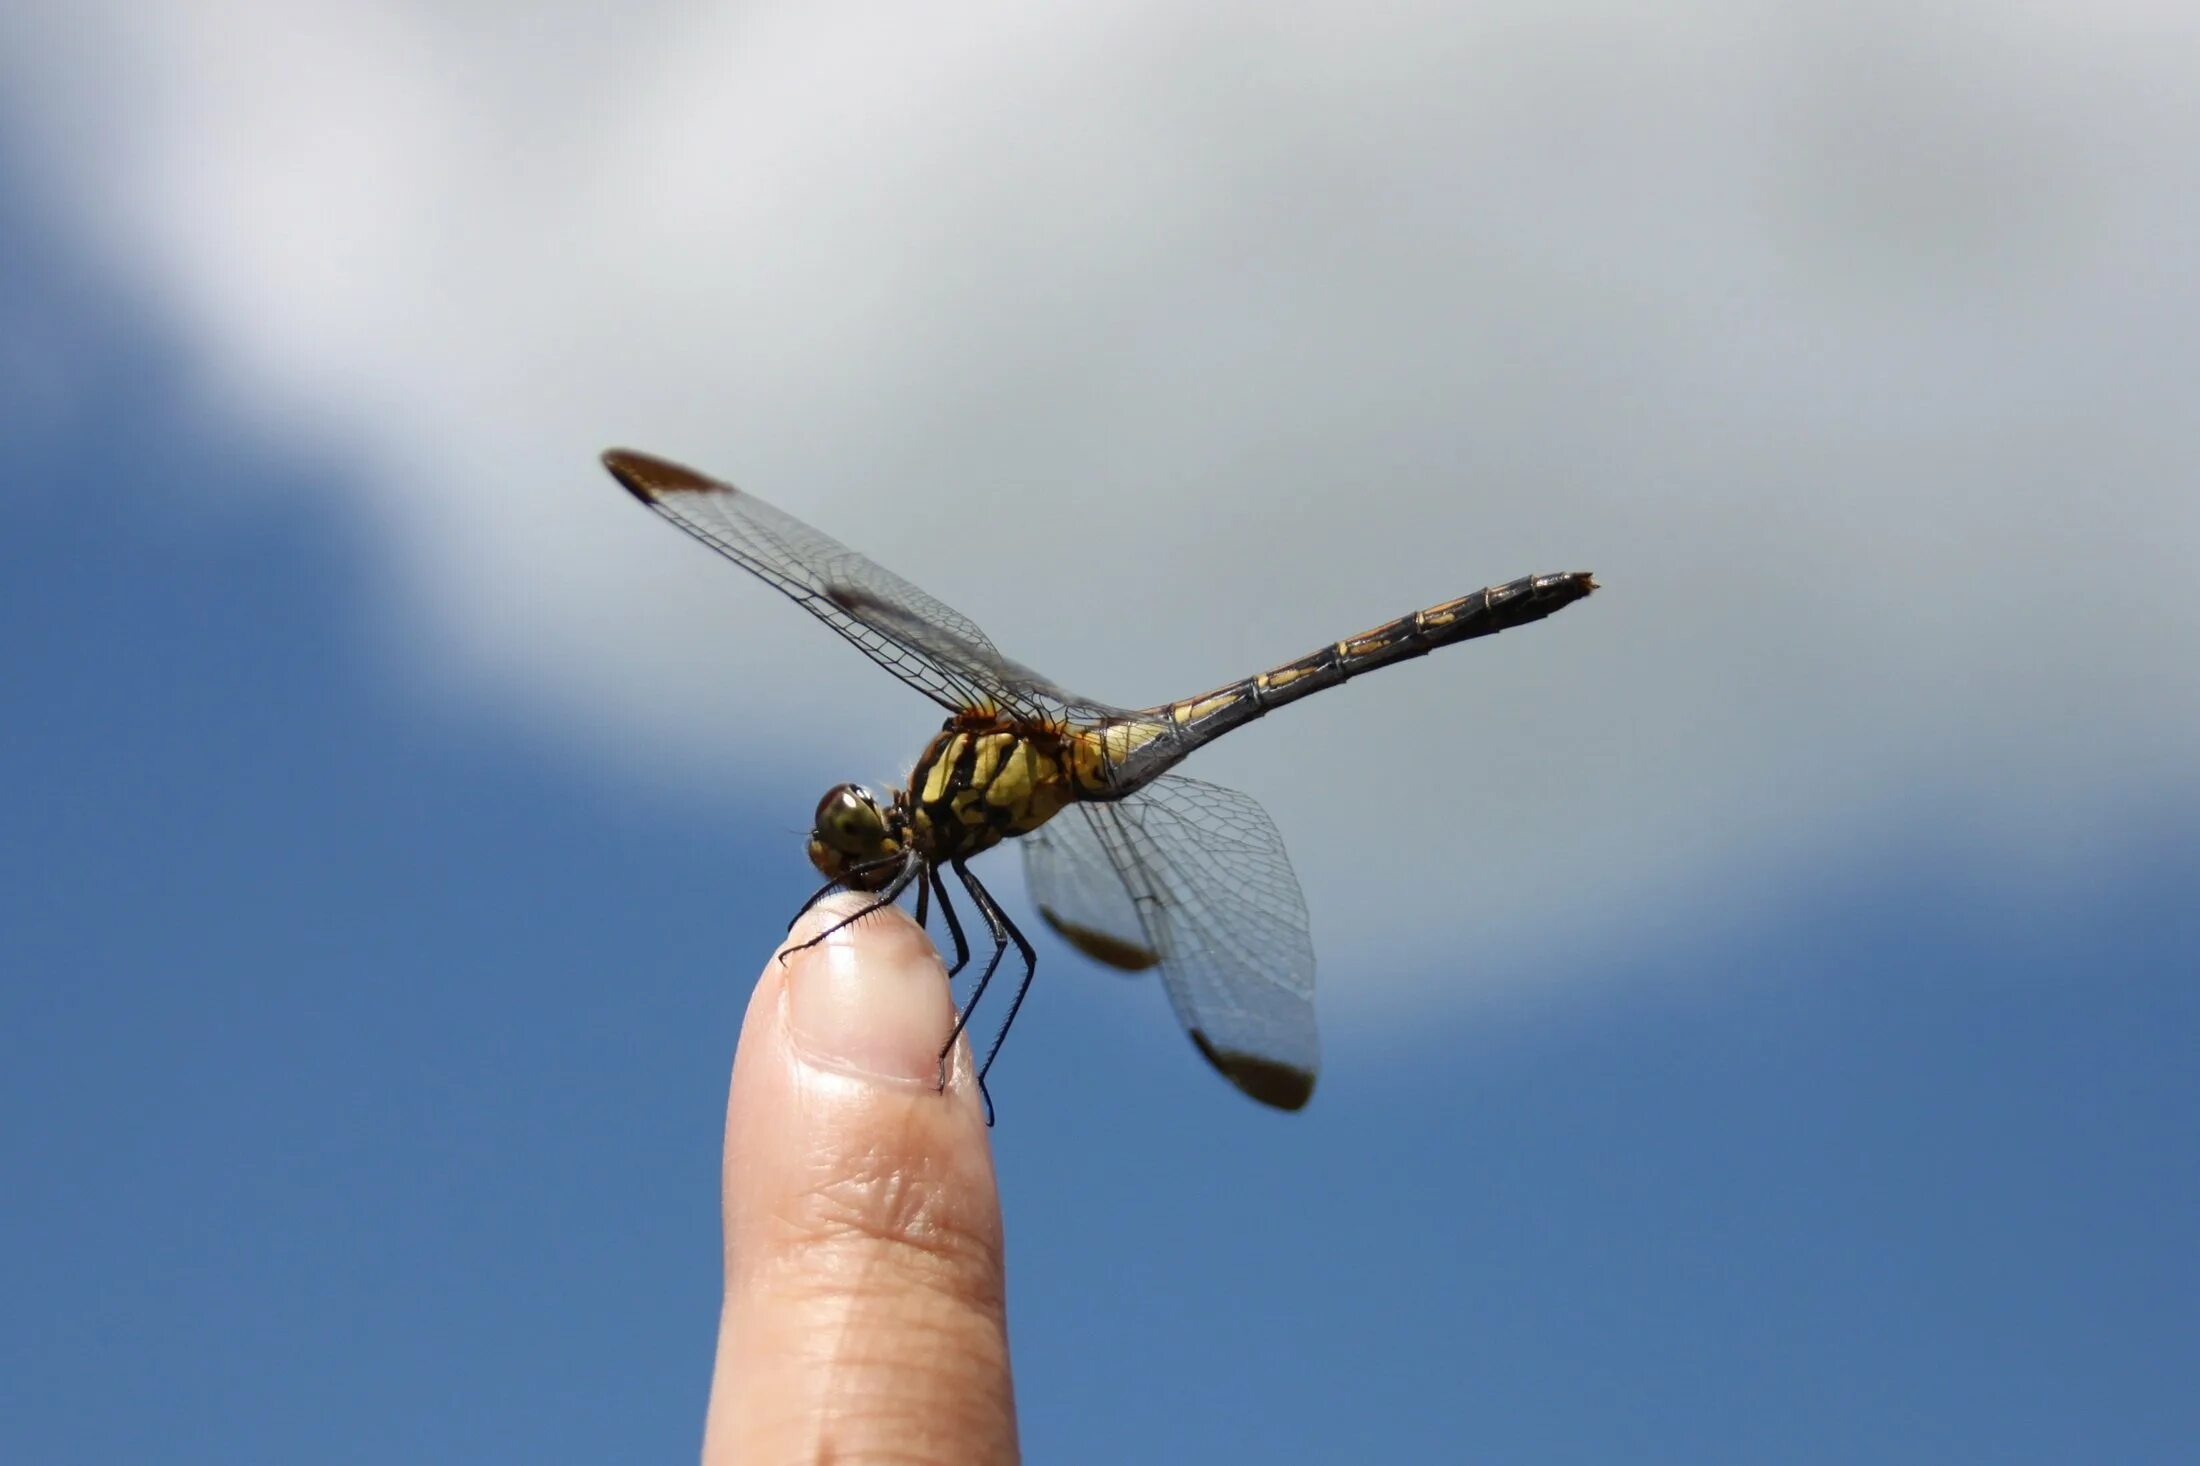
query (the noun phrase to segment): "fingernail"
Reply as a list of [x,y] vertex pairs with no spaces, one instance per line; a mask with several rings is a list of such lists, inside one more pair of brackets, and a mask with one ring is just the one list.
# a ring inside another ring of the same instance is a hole
[[[933,947],[903,912],[884,908],[834,932],[823,941],[789,955],[784,980],[784,1013],[791,1043],[805,1058],[824,1067],[898,1083],[937,1084],[940,1054],[954,1025],[955,1013],[944,969]],[[791,939],[801,941],[849,914],[826,907],[803,919]]]

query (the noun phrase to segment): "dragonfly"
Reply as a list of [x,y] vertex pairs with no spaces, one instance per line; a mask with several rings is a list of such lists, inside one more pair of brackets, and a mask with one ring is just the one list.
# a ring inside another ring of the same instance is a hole
[[613,478],[644,505],[796,602],[882,667],[942,707],[949,716],[918,757],[906,785],[877,793],[852,782],[833,786],[817,804],[806,853],[825,882],[796,915],[840,889],[866,893],[868,902],[811,941],[915,892],[918,921],[936,899],[955,951],[951,981],[973,958],[945,879],[951,874],[983,922],[993,948],[941,1048],[941,1089],[952,1053],[1012,946],[1022,971],[976,1077],[990,1124],[994,1110],[984,1083],[1038,970],[1035,948],[967,863],[1011,838],[1020,845],[1029,890],[1047,927],[1088,958],[1129,973],[1156,970],[1179,1021],[1202,1057],[1248,1097],[1281,1110],[1299,1110],[1312,1096],[1320,1063],[1307,904],[1274,821],[1249,795],[1172,772],[1194,750],[1276,709],[1375,669],[1546,618],[1598,589],[1588,571],[1525,576],[1408,614],[1260,673],[1178,701],[1130,710],[1074,694],[1002,654],[972,620],[846,546],[747,492],[659,456],[616,448],[601,458]]

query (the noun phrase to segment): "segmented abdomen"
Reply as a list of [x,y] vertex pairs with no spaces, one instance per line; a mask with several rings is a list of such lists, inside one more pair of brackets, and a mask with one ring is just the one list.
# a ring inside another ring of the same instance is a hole
[[[1194,697],[1144,710],[1136,721],[1113,725],[1092,737],[1103,740],[1115,794],[1141,786],[1203,744],[1274,709],[1378,668],[1424,655],[1439,648],[1538,621],[1590,594],[1597,586],[1588,571],[1525,577],[1419,610],[1256,675]],[[1088,796],[1107,797],[1099,789]]]

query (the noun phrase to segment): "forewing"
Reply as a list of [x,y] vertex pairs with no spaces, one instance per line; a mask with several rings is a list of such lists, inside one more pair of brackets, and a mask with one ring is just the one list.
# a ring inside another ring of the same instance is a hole
[[1165,776],[1117,802],[1076,802],[1022,841],[1030,886],[1045,920],[1073,946],[1102,962],[1131,971],[1157,965],[1180,1022],[1208,1060],[1247,1095],[1279,1108],[1298,1109],[1310,1098],[1318,1070],[1318,1041],[1313,1002],[1313,955],[1305,904],[1280,836],[1260,804],[1242,793],[1178,776]]
[[[937,664],[956,667],[997,706],[1036,721],[1093,723],[1137,717],[1133,712],[1076,695],[986,645],[972,644],[962,630],[912,614],[902,606],[885,601],[866,588],[837,583],[828,592],[843,609]],[[975,631],[965,618],[963,627]]]
[[667,460],[625,449],[605,453],[603,464],[630,493],[661,516],[781,591],[896,676],[950,710],[993,707],[1034,716],[1088,705],[1003,657],[973,621],[858,553],[751,494]]

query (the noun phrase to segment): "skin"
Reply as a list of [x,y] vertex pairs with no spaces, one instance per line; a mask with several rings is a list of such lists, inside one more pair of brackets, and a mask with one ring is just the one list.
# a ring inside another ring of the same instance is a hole
[[[1002,1227],[989,1139],[964,1044],[945,1093],[936,1089],[939,1044],[955,1018],[944,969],[932,944],[901,909],[885,908],[807,950],[767,961],[748,1008],[729,1090],[724,1173],[725,1295],[702,1460],[713,1463],[1005,1463],[1018,1459],[1005,1320]],[[787,946],[805,940],[864,902],[854,895],[821,902],[790,933]]]

